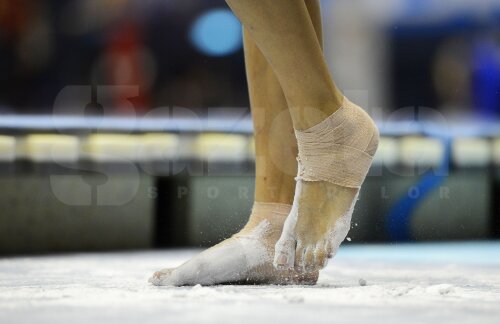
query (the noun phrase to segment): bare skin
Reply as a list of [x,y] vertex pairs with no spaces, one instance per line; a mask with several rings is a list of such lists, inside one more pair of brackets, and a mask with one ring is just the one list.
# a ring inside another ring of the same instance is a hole
[[284,93],[295,129],[306,129],[317,124],[333,113],[342,105],[343,96],[334,83],[330,75],[327,64],[324,58],[321,46],[304,0],[226,0],[231,9],[240,20],[259,48],[273,69]]
[[[245,63],[254,128],[256,151],[256,172],[255,201],[264,202],[274,202],[292,204],[295,190],[295,177],[297,173],[297,143],[294,133],[294,129],[287,101],[281,85],[272,67],[255,42],[245,27],[244,34]],[[307,15],[314,29],[313,35],[322,50],[323,46],[323,39],[321,15],[319,0],[305,0]]]
[[[294,239],[288,240],[290,247],[285,244],[276,246],[275,266],[279,269],[286,270],[292,268],[300,272],[311,272],[320,270],[326,266],[329,259],[334,256],[335,244],[333,241],[332,232],[339,218],[345,214],[351,207],[353,202],[357,195],[358,189],[342,187],[332,183],[326,182],[309,182],[305,181],[301,185],[298,208],[298,217],[296,222],[293,227],[293,231]],[[292,259],[286,259],[279,253],[283,252],[288,253],[287,249],[292,251]]]
[[[253,121],[254,121],[256,153],[256,168],[255,201],[267,203],[278,203],[291,205],[294,199],[295,185],[294,178],[297,172],[297,145],[287,101],[279,81],[274,71],[248,31],[244,28],[244,37],[245,59]],[[290,283],[315,284],[319,273],[315,270],[304,276],[295,271],[290,270],[285,272],[274,269],[271,257],[268,264],[264,264],[259,272],[266,274],[260,277],[260,282],[273,283],[277,284]],[[305,0],[308,18],[314,27],[317,44],[322,44],[322,33],[319,0]],[[276,229],[274,233],[266,234],[262,239],[263,243],[273,254],[275,245],[281,234],[285,217],[275,218],[271,222]],[[174,270],[181,273],[187,266],[183,265],[175,269],[164,269],[155,273],[150,281],[156,284],[164,284],[172,274]],[[243,230],[234,237],[244,236],[258,226],[261,215],[253,215]],[[232,243],[233,237],[207,250],[203,254],[214,253]],[[190,265],[203,262],[203,256],[198,256],[189,261]],[[221,280],[216,283],[227,283],[231,280],[225,281]]]

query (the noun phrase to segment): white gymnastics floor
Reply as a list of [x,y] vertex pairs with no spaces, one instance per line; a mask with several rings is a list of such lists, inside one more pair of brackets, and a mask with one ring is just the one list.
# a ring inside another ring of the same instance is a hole
[[242,286],[191,287],[172,288],[151,286],[147,282],[148,275],[164,266],[175,266],[197,252],[192,250],[151,252],[84,254],[54,256],[7,258],[0,259],[0,323],[152,323],[309,323],[500,323],[500,243],[449,243],[445,244],[403,245],[358,245],[344,246],[338,256],[321,274],[319,283],[316,287]]

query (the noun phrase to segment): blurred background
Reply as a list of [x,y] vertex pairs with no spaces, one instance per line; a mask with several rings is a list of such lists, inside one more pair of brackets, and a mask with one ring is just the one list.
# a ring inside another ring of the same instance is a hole
[[[251,120],[244,65],[240,24],[222,0],[2,0],[0,10],[0,254],[20,254],[212,245],[235,232],[245,223],[253,201],[254,157]],[[409,0],[322,0],[325,35],[325,55],[337,84],[348,97],[368,110],[380,127],[383,139],[356,209],[348,244],[371,242],[404,242],[448,240],[490,240],[500,238],[500,74],[500,0],[467,1]]]

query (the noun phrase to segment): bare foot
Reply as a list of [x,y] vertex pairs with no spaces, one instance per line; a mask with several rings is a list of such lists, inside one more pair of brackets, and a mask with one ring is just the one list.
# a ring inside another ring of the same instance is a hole
[[318,272],[304,273],[290,269],[283,271],[276,270],[273,265],[274,247],[281,234],[284,221],[292,206],[280,204],[255,203],[251,216],[246,226],[236,235],[205,251],[175,269],[166,269],[156,272],[148,281],[155,285],[178,286],[229,284],[296,284],[311,285],[315,284],[318,278]]

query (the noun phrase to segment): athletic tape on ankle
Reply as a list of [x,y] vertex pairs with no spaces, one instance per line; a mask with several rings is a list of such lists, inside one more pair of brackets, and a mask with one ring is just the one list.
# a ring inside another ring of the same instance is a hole
[[298,180],[311,181],[327,181],[342,186],[354,188],[360,188],[367,174],[377,147],[379,135],[377,128],[367,113],[344,97],[343,106],[334,113],[318,124],[306,130],[295,130],[299,152],[298,159],[299,165]]
[[254,202],[252,210],[252,214],[265,216],[271,214],[279,216],[287,217],[290,211],[292,206],[287,204],[276,203],[272,203]]

